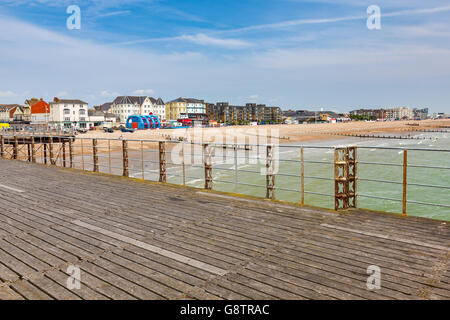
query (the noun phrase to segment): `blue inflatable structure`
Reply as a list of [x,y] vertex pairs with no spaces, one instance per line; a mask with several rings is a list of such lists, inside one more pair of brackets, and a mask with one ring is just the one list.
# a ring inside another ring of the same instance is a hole
[[161,128],[161,123],[159,119],[156,115],[151,114],[149,115],[133,115],[129,116],[126,122],[126,128],[132,129],[145,130],[152,129]]

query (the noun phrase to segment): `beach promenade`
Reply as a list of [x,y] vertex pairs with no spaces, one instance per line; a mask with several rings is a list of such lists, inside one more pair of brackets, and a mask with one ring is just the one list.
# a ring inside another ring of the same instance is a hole
[[[450,299],[450,226],[445,222],[366,211],[357,209],[340,212],[292,205],[271,201],[121,177],[9,160],[0,160],[0,299]],[[381,277],[380,288],[370,290],[366,284],[374,265],[379,268]],[[67,271],[80,267],[80,288],[69,289]]]

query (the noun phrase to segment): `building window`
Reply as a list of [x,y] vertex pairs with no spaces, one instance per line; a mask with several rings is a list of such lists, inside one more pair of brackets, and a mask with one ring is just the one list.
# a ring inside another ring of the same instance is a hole
[[70,109],[64,109],[64,113],[65,115],[69,115],[70,113]]

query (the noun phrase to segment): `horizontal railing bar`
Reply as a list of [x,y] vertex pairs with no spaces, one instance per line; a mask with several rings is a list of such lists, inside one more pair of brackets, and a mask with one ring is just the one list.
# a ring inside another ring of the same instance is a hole
[[389,198],[384,197],[380,197],[376,196],[368,195],[358,193],[357,196],[362,197],[377,199],[392,201],[398,202],[402,202],[402,200]]
[[432,206],[441,207],[450,208],[450,205],[440,204],[428,203],[416,201],[410,200],[406,201],[409,203],[423,205],[428,206]]

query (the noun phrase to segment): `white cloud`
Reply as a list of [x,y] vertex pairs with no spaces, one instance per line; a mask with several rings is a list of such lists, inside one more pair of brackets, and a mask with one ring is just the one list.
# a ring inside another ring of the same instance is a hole
[[0,98],[4,98],[15,97],[16,95],[17,94],[9,90],[7,91],[0,91]]
[[251,44],[245,41],[237,39],[225,39],[212,37],[201,33],[194,35],[183,35],[179,38],[186,41],[192,42],[196,44],[207,46],[217,46],[235,49],[237,48],[241,48],[250,46]]
[[109,90],[103,90],[100,94],[101,97],[110,98],[120,96],[120,93],[111,91]]
[[133,91],[133,94],[138,95],[149,95],[154,94],[154,90],[150,89],[140,89]]

